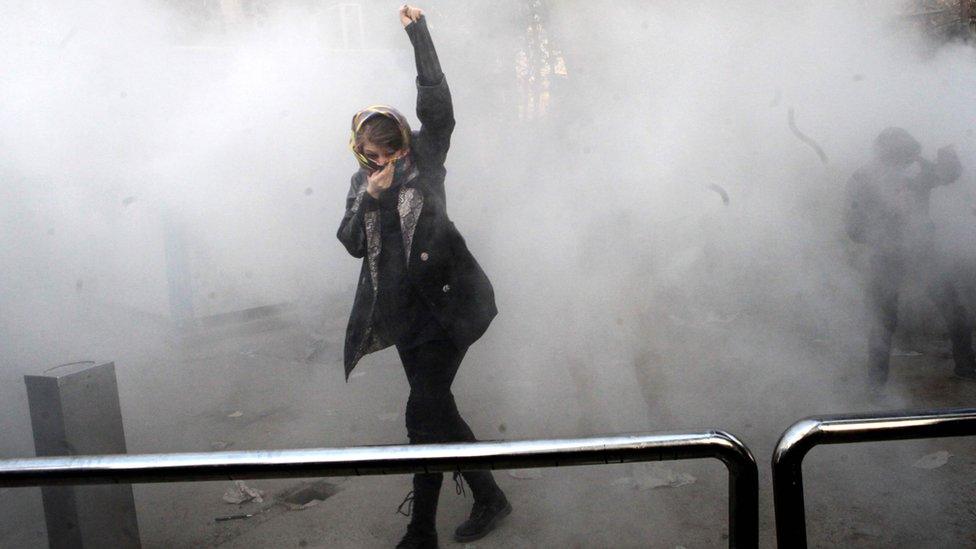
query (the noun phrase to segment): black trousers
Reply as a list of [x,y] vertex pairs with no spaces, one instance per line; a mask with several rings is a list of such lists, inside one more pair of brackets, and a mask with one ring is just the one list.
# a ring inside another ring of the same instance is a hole
[[[475,442],[475,436],[458,411],[451,386],[467,349],[457,349],[451,340],[441,340],[427,342],[407,349],[397,347],[410,387],[410,393],[405,414],[408,437],[411,444],[451,442]],[[413,481],[414,489],[412,524],[419,527],[433,529],[435,521],[437,502],[443,478],[441,473],[415,474]],[[462,472],[463,477],[471,488],[476,501],[485,501],[495,497],[500,490],[489,471]]]
[[[877,384],[885,382],[888,374],[892,338],[897,325],[899,291],[907,275],[907,266],[905,260],[876,255],[871,262],[871,274],[868,289],[868,304],[872,322],[869,338],[870,381]],[[929,297],[939,310],[945,321],[952,347],[956,371],[968,371],[976,368],[976,360],[972,345],[973,323],[959,297],[955,282],[951,276],[936,268],[936,272],[925,272],[921,277]]]

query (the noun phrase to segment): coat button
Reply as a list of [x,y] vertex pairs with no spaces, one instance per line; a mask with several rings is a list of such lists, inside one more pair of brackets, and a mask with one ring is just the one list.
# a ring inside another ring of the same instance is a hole
[[422,252],[420,255],[420,260],[426,262],[429,258],[429,254],[426,252]]
[[450,285],[445,284],[442,288],[442,291],[445,293],[449,292],[451,289]]

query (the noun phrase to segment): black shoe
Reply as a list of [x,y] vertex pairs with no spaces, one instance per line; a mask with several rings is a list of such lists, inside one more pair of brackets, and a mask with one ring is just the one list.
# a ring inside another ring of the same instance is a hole
[[439,549],[438,541],[436,531],[426,530],[414,527],[413,525],[408,525],[407,532],[396,546],[397,549]]
[[454,539],[458,542],[468,542],[482,538],[492,531],[502,519],[511,513],[512,507],[503,493],[499,492],[497,497],[488,502],[483,503],[475,502],[469,518],[455,529]]

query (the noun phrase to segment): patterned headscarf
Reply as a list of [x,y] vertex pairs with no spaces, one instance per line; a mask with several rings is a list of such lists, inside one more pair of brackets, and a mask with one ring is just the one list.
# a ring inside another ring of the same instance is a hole
[[352,131],[350,141],[350,147],[357,160],[362,167],[366,169],[370,169],[371,163],[361,152],[356,149],[356,138],[366,121],[375,116],[384,116],[393,119],[399,126],[403,142],[403,148],[409,150],[411,132],[409,124],[405,117],[397,110],[392,107],[384,105],[372,105],[362,109],[355,114],[353,118],[351,127]]

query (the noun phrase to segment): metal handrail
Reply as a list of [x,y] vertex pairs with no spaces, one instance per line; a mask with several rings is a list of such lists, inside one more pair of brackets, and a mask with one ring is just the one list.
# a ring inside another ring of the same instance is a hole
[[722,430],[690,433],[636,434],[573,439],[503,441],[417,445],[370,446],[338,448],[159,454],[46,457],[0,460],[0,487],[19,487],[48,485],[204,481],[232,479],[372,475],[545,467],[711,458],[722,460],[729,472],[729,547],[755,548],[758,542],[758,469],[751,452],[734,436]]
[[777,545],[784,548],[803,548],[807,547],[802,472],[802,462],[806,454],[816,445],[950,437],[976,435],[976,408],[943,410],[909,411],[876,414],[840,414],[806,418],[795,423],[783,433],[773,454],[772,466]]

